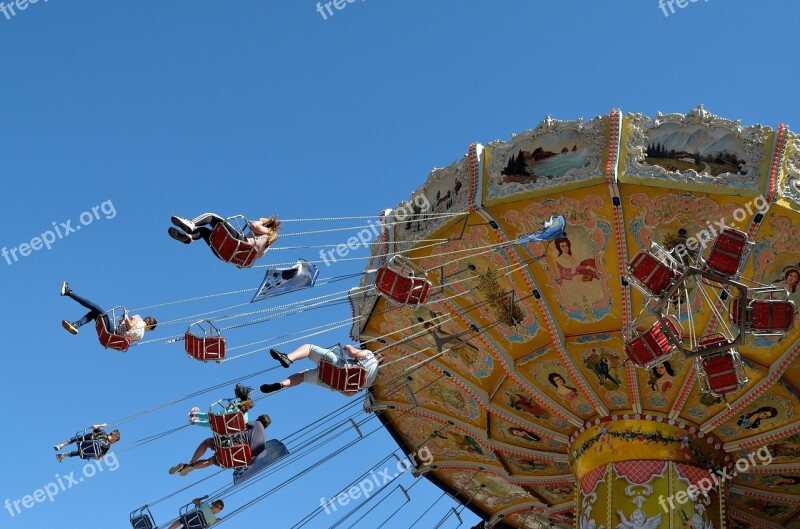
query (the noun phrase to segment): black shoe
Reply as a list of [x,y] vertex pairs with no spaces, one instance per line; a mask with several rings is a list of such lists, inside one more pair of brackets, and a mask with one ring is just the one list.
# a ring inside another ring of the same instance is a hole
[[270,354],[272,358],[279,361],[284,368],[288,368],[294,361],[290,360],[286,354],[282,353],[275,349],[270,349]]
[[184,233],[173,227],[169,227],[168,232],[169,236],[174,239],[185,244],[190,244],[193,240],[191,236],[185,233]]
[[261,392],[267,394],[269,394],[278,391],[282,389],[282,385],[279,383],[274,383],[270,384],[265,384],[260,387]]

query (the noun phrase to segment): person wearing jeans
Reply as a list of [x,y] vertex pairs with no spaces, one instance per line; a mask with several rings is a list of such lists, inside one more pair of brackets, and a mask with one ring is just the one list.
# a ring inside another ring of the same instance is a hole
[[189,244],[195,240],[202,239],[211,247],[211,232],[218,224],[222,224],[226,230],[232,237],[252,245],[257,249],[257,258],[263,257],[267,250],[277,239],[281,224],[275,215],[268,218],[262,218],[249,224],[249,232],[245,235],[220,216],[214,213],[205,213],[191,220],[175,216],[171,217],[171,221],[177,228],[173,227],[168,230],[170,237],[185,244]]
[[62,326],[70,333],[77,334],[80,327],[94,320],[98,317],[102,317],[107,330],[111,333],[129,338],[133,341],[141,340],[145,332],[155,329],[157,325],[156,320],[150,316],[142,319],[138,314],[130,318],[127,313],[121,318],[119,324],[113,322],[104,309],[97,304],[75,293],[65,280],[61,288],[61,296],[67,296],[90,310],[82,318],[74,322],[62,319]]
[[[101,428],[109,425],[105,423],[102,424],[97,424],[92,426],[92,432],[83,435],[79,435],[53,447],[56,452],[58,452],[67,446],[73,444],[79,444],[84,441],[99,441],[101,453],[97,457],[97,459],[102,459],[110,449],[111,445],[119,441],[121,433],[117,430],[107,433]],[[80,457],[80,451],[76,450],[65,454],[57,454],[56,457],[59,462],[68,457]]]

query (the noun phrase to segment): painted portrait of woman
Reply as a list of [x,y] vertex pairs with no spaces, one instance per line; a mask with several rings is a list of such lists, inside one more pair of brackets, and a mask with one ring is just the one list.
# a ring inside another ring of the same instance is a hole
[[675,373],[669,361],[665,361],[653,367],[651,373],[649,384],[652,390],[662,393],[667,393],[673,386]]
[[754,430],[759,428],[762,420],[768,419],[776,417],[778,413],[776,408],[769,406],[763,406],[752,412],[747,413],[739,417],[737,424],[743,429],[750,429]]
[[510,427],[508,430],[509,435],[531,442],[540,442],[542,438],[528,430],[518,427]]
[[800,267],[796,266],[788,266],[783,269],[782,279],[776,280],[773,285],[785,288],[789,295],[789,299],[795,302],[795,307],[796,313],[800,308],[800,281]]
[[596,301],[604,298],[599,274],[595,258],[588,256],[579,257],[577,248],[573,248],[572,241],[566,237],[561,237],[553,240],[553,244],[549,245],[547,252],[549,265],[557,283],[561,288],[561,301],[563,305],[579,304],[584,298],[588,301]]
[[577,391],[574,387],[567,386],[564,377],[558,373],[553,372],[548,375],[548,380],[552,386],[554,386],[559,397],[571,401],[575,399],[579,396]]

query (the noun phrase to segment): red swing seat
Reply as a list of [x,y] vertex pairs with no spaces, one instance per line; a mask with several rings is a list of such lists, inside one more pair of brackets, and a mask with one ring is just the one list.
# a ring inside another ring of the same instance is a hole
[[208,414],[209,426],[214,433],[222,435],[228,435],[241,432],[245,430],[247,426],[242,411],[236,411],[218,414],[211,412]]
[[395,256],[386,265],[378,269],[376,276],[376,287],[382,294],[399,303],[407,305],[417,305],[426,303],[428,295],[432,285],[429,280],[421,276],[422,272],[406,260]]
[[[102,316],[98,316],[95,320],[95,325],[99,341],[104,348],[110,348],[122,352],[126,352],[129,348],[132,342],[130,338],[123,336],[110,333],[106,327],[104,318]],[[115,310],[120,309],[124,314],[125,308],[120,306],[107,311],[106,315],[110,313],[109,317],[113,322],[115,319]]]
[[718,275],[725,276],[733,276],[737,275],[749,252],[749,247],[751,246],[745,233],[732,228],[723,228],[715,239],[710,251],[708,258],[705,263],[706,270]]
[[[217,257],[227,263],[235,264],[238,268],[246,268],[251,266],[257,257],[258,250],[254,245],[233,236],[229,232],[224,223],[220,222],[212,229],[210,236],[210,246]],[[242,218],[246,225],[246,218],[237,215],[227,219],[226,222],[229,226],[233,226],[228,221]],[[243,235],[241,227],[238,231]]]
[[[696,364],[701,392],[710,394],[716,397],[721,397],[736,392],[748,382],[744,369],[744,365],[737,351],[732,347],[731,349],[711,354],[707,356],[701,356],[696,359]],[[699,343],[698,351],[725,344],[729,341],[719,333],[702,338]]]
[[367,370],[362,365],[347,363],[343,366],[335,365],[323,359],[318,365],[317,372],[318,379],[321,384],[333,390],[341,392],[356,392],[365,388],[367,379]]
[[[666,360],[672,356],[675,346],[663,329],[663,321],[657,321],[647,330],[625,342],[624,349],[627,356],[636,366],[647,369]],[[667,316],[666,321],[672,331],[680,340],[683,336],[680,325],[672,316]]]
[[628,267],[628,273],[632,283],[646,294],[651,296],[658,297],[669,288],[673,281],[677,280],[678,274],[676,271],[648,250],[640,250],[631,261]]
[[230,446],[223,446],[215,445],[215,457],[219,466],[223,468],[232,469],[249,466],[252,461],[250,446],[243,443]]
[[[748,298],[746,308],[747,314],[745,331],[757,335],[767,335],[784,334],[790,330],[794,322],[794,304],[791,300],[769,299],[752,299]],[[732,323],[737,324],[740,310],[740,298],[735,298],[732,303],[729,316]]]
[[[190,325],[184,336],[185,350],[187,354],[191,357],[204,362],[211,360],[218,362],[225,358],[226,352],[226,343],[225,339],[211,321],[207,320],[201,320]],[[196,325],[202,332],[202,336],[196,335],[190,331]],[[203,326],[204,322],[208,324],[208,330]]]

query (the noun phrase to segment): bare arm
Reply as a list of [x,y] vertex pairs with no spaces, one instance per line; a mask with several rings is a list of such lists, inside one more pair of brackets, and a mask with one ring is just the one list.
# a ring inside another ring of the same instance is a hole
[[199,507],[203,500],[207,499],[209,495],[205,495],[205,496],[198,498],[193,499],[192,502],[195,505]]
[[358,349],[353,346],[348,344],[345,347],[346,352],[351,358],[358,359],[365,357],[370,354],[371,354],[371,350],[364,350]]

